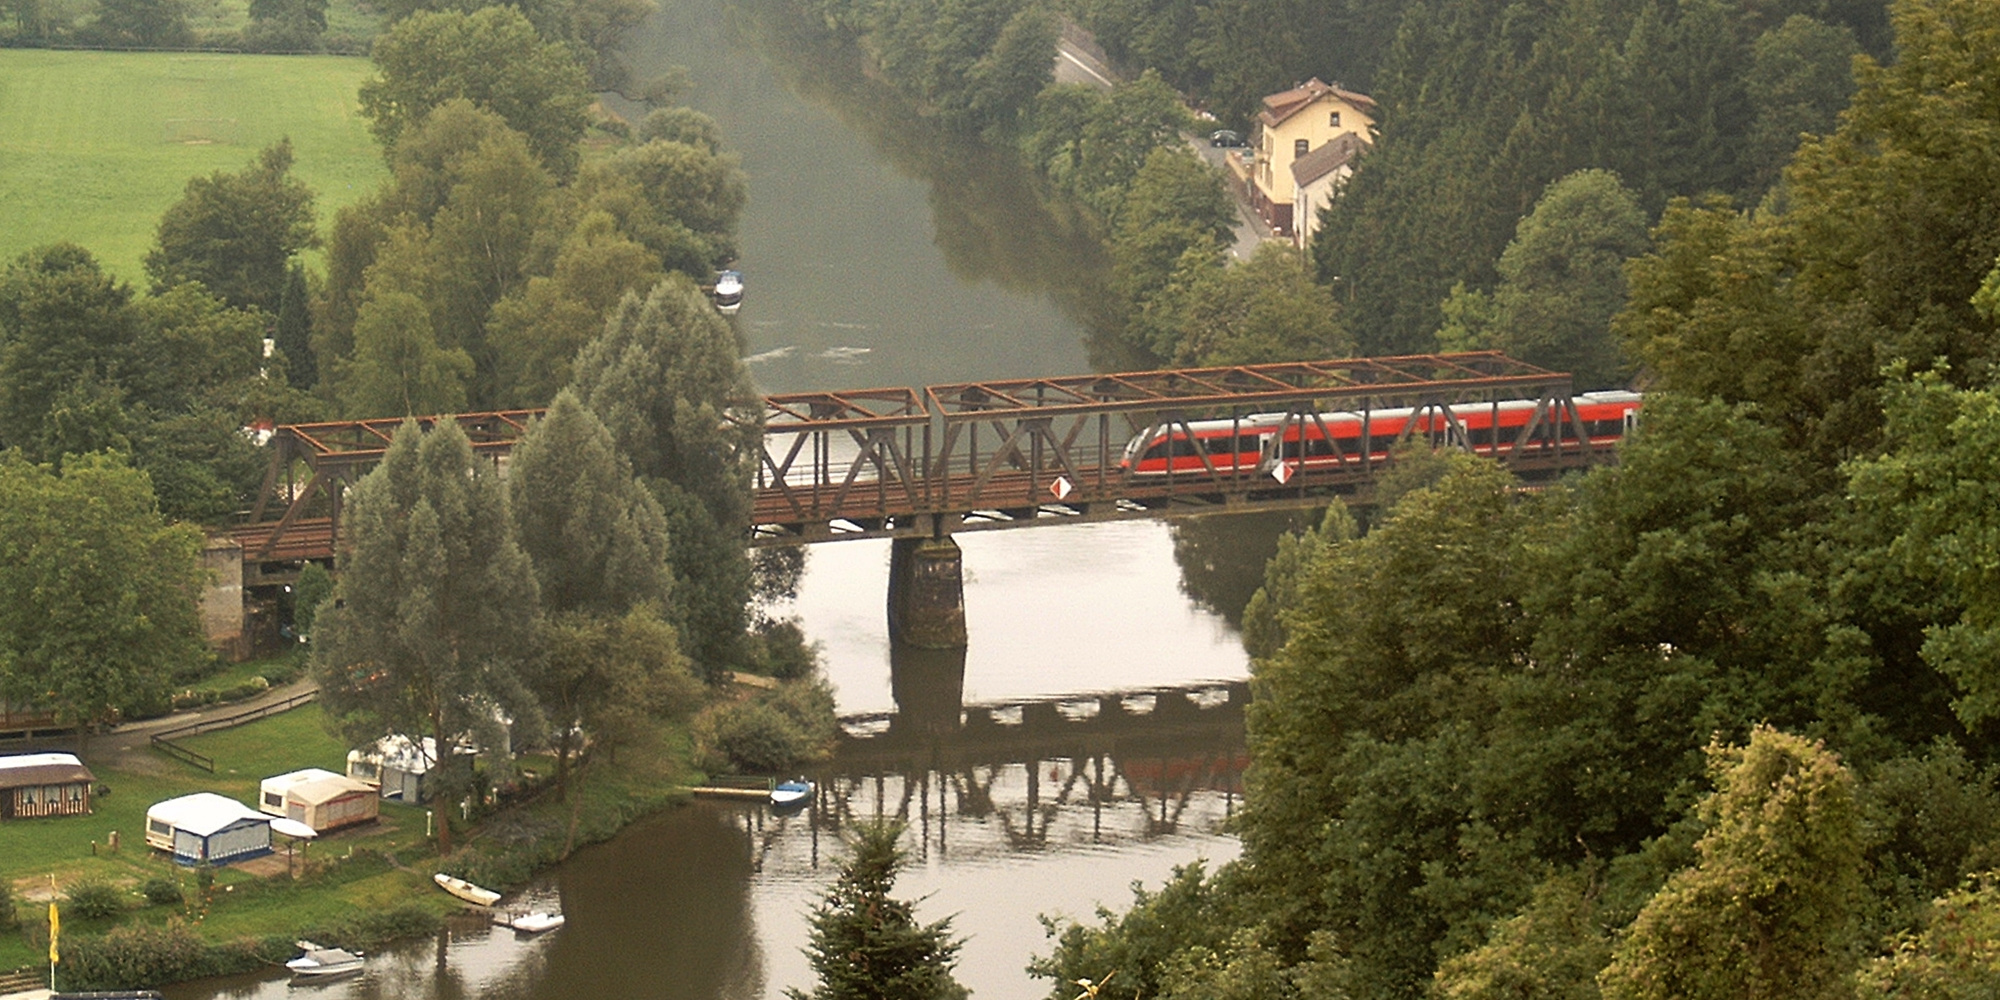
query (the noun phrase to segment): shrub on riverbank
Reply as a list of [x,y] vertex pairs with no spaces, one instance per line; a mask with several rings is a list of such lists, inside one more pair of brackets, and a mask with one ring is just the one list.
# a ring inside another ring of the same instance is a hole
[[817,678],[783,683],[775,690],[750,701],[729,702],[712,706],[696,720],[694,730],[704,766],[711,770],[767,774],[785,772],[824,758],[831,748],[837,726],[832,693],[823,680]]
[[213,944],[203,939],[192,927],[177,919],[162,926],[121,927],[101,936],[76,938],[65,936],[62,942],[61,984],[68,990],[103,990],[149,988],[162,984],[249,971],[265,964],[260,944],[247,941]]

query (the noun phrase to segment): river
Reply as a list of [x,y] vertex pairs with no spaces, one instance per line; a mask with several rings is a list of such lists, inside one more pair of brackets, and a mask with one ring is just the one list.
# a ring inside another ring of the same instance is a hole
[[[927,920],[951,915],[965,941],[957,976],[983,1000],[1031,1000],[1051,988],[1023,973],[1031,954],[1048,952],[1038,914],[1089,919],[1098,903],[1122,908],[1134,880],[1157,886],[1180,863],[1233,858],[1238,845],[1222,828],[1240,801],[1243,684],[1247,663],[1234,627],[1209,606],[1240,606],[1268,547],[1272,529],[1208,525],[1177,536],[1160,522],[1118,522],[963,535],[969,648],[959,657],[892,650],[886,632],[887,543],[861,540],[817,546],[790,608],[818,643],[842,713],[868,716],[818,777],[821,797],[805,814],[778,818],[764,809],[704,802],[667,812],[579,855],[532,887],[529,900],[563,909],[569,925],[535,940],[460,920],[439,938],[376,955],[359,979],[311,987],[314,997],[519,1000],[580,996],[760,1000],[813,985],[806,957],[807,914],[838,865],[840,828],[871,816],[905,817],[913,862],[897,887]],[[1093,243],[1035,198],[1027,177],[1006,157],[931,134],[844,58],[765,0],[669,0],[632,43],[640,76],[683,65],[693,83],[687,102],[714,117],[749,175],[751,198],[739,235],[748,292],[739,317],[760,388],[770,393],[1074,373],[1123,365],[1090,331],[1103,264]],[[300,989],[268,975],[172,987],[171,1000],[287,996]]]

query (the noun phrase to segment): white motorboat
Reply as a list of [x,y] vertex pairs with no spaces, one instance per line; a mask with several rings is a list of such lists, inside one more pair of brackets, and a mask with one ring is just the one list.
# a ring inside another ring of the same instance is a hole
[[499,914],[495,916],[494,923],[527,934],[539,934],[559,928],[566,922],[565,916],[559,913],[551,913],[540,911],[532,911],[524,913]]
[[463,879],[440,872],[432,876],[437,884],[447,892],[467,902],[484,907],[490,906],[501,898],[501,893],[480,887]]
[[740,309],[744,291],[743,275],[737,270],[725,270],[718,273],[713,295],[718,311],[725,315],[733,315]]
[[810,781],[800,778],[778,783],[770,792],[770,804],[775,809],[795,808],[802,807],[812,794],[813,787]]
[[299,978],[324,979],[358,973],[364,968],[365,953],[335,948],[326,948],[309,941],[295,942],[304,954],[285,962],[287,969]]

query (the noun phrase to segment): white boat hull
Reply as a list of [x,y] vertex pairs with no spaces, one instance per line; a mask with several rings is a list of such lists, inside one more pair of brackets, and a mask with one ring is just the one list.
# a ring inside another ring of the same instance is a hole
[[513,914],[502,917],[496,917],[495,923],[525,934],[538,934],[557,929],[564,925],[566,919],[564,915],[546,913],[537,911],[523,914]]
[[308,949],[306,953],[285,963],[287,967],[296,977],[310,979],[326,979],[362,972],[366,958],[361,954],[338,949]]
[[487,907],[501,899],[501,893],[483,888],[461,879],[441,873],[436,873],[433,877],[435,882],[446,891],[456,897],[478,906]]

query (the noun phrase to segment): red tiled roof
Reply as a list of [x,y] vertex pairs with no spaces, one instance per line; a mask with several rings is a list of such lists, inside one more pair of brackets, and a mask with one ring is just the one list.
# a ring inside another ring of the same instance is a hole
[[1279,124],[1323,97],[1331,94],[1363,110],[1373,110],[1377,103],[1368,96],[1327,84],[1315,77],[1295,88],[1264,97],[1265,110],[1259,114],[1260,121],[1268,127]]

